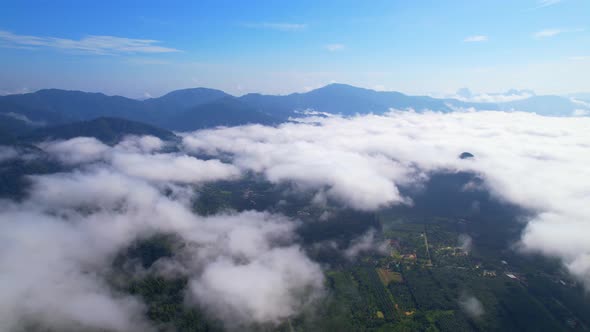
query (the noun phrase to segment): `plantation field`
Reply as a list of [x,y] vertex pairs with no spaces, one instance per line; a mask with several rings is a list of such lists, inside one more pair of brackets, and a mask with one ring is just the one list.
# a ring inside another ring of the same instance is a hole
[[401,274],[398,272],[393,272],[383,268],[378,268],[376,270],[383,285],[386,286],[391,282],[399,282],[397,283],[403,282],[403,278]]

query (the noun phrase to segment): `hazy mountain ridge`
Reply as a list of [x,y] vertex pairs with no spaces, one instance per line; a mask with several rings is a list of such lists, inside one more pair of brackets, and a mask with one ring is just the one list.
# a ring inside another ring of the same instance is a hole
[[100,93],[46,89],[31,93],[4,96],[0,98],[0,113],[3,117],[4,131],[10,133],[19,135],[43,125],[54,125],[94,119],[100,117],[114,117],[143,122],[166,129],[187,131],[218,126],[232,126],[252,123],[267,124],[276,124],[298,115],[298,111],[311,110],[348,116],[369,113],[382,114],[392,109],[424,111],[450,112],[459,109],[467,109],[513,111],[517,110],[545,115],[560,116],[583,115],[590,111],[590,105],[580,100],[558,96],[541,96],[533,95],[528,98],[498,103],[486,102],[470,102],[452,98],[437,98],[426,96],[410,96],[399,92],[387,91],[378,91],[341,84],[332,84],[304,93],[295,93],[287,95],[274,95],[252,94],[236,97],[219,90],[204,88],[196,88],[177,90],[157,98],[151,98],[142,101],[119,96],[110,96]]
[[22,141],[34,143],[49,140],[65,140],[77,137],[93,137],[107,144],[116,144],[126,136],[131,135],[141,136],[148,135],[157,137],[165,141],[170,140],[174,140],[178,138],[175,134],[167,130],[159,128],[146,124],[134,121],[119,118],[107,117],[101,117],[93,120],[76,122],[61,125],[39,128],[20,138]]
[[282,122],[282,119],[256,110],[249,105],[234,97],[229,95],[206,103],[197,105],[163,120],[162,125],[173,130],[184,131],[188,131],[219,126],[233,126],[254,123],[268,125],[276,124]]
[[157,98],[152,98],[144,100],[143,103],[149,105],[153,108],[170,113],[176,113],[194,107],[215,101],[219,99],[229,97],[234,97],[220,90],[205,88],[191,88],[187,89],[175,90]]
[[577,103],[572,99],[554,95],[544,95],[542,96],[533,96],[529,98],[499,104],[500,110],[507,111],[511,111],[518,110],[528,112],[533,112],[541,115],[554,116],[560,116],[583,115],[581,114],[576,114],[576,110],[583,110],[590,111],[590,104]]
[[437,111],[448,112],[453,110],[446,105],[446,101],[424,96],[408,96],[398,92],[386,92],[360,88],[343,84],[332,84],[304,93],[295,93],[284,96],[273,96],[257,94],[249,94],[239,98],[245,102],[255,106],[258,110],[269,113],[278,112],[283,115],[293,116],[295,111],[310,109],[317,111],[336,114],[349,115],[369,113],[383,113],[392,108],[403,109],[411,108],[419,111],[428,109]]
[[10,95],[0,98],[0,101],[10,102],[14,105],[37,111],[36,115],[41,112],[57,114],[62,118],[56,121],[52,121],[47,118],[48,122],[70,122],[82,120],[86,120],[102,116],[115,116],[133,119],[143,118],[146,115],[140,114],[145,111],[145,106],[141,101],[119,96],[108,96],[102,93],[95,93],[54,89],[44,89],[36,92],[18,95]]

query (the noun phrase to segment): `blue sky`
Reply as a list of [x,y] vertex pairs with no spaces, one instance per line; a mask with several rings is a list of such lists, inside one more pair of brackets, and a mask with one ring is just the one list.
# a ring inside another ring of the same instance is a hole
[[118,94],[132,97],[157,96],[174,89],[201,86],[216,88],[238,95],[250,92],[281,93],[300,92],[337,82],[384,90],[395,90],[413,94],[446,94],[463,87],[482,92],[499,91],[511,88],[532,89],[540,93],[590,92],[590,0],[454,1],[254,1],[33,1],[0,2],[0,93],[11,93],[51,87]]

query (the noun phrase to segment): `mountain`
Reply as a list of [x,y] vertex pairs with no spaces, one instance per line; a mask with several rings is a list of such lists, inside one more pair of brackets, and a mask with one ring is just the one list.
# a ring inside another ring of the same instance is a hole
[[[248,94],[239,98],[243,102],[252,106],[259,111],[285,119],[291,116],[297,115],[297,111],[311,110],[335,114],[350,115],[372,113],[382,114],[392,109],[406,109],[411,108],[417,111],[429,110],[447,112],[452,111],[445,100],[437,99],[426,96],[410,96],[397,92],[378,91],[356,87],[344,84],[331,84],[324,87],[305,93],[296,93],[284,96],[273,96],[257,94]],[[456,104],[463,104],[459,100]]]
[[249,105],[242,102],[234,97],[228,96],[209,103],[203,104],[189,109],[176,115],[171,116],[170,118],[164,121],[165,127],[173,130],[184,131],[221,126],[232,126],[256,123],[259,124],[271,125],[281,122],[280,119],[256,110]]
[[525,99],[498,104],[501,110],[506,111],[513,111],[513,110],[536,113],[541,115],[552,116],[569,116],[576,115],[576,112],[590,112],[590,104],[582,102],[577,102],[569,98],[558,96],[547,95],[543,96],[535,96]]
[[150,135],[155,136],[163,140],[175,140],[179,138],[172,132],[142,123],[118,118],[101,117],[90,121],[75,122],[67,124],[37,129],[22,138],[23,141],[30,142],[36,142],[55,139],[68,139],[81,136],[89,137],[93,137],[107,144],[116,144],[124,137],[128,135]]
[[204,88],[193,88],[189,89],[176,90],[158,98],[154,98],[143,100],[144,104],[148,105],[154,109],[157,109],[159,113],[171,114],[186,110],[190,108],[205,104],[210,103],[218,99],[232,97],[231,95],[219,90]]

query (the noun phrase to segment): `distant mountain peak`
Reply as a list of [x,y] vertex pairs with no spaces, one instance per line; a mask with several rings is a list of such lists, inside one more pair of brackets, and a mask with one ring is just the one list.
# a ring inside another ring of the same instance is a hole
[[468,152],[462,152],[459,156],[460,159],[473,159],[475,157],[472,153]]
[[144,101],[146,104],[165,108],[168,112],[177,113],[193,107],[209,103],[217,99],[228,97],[233,98],[234,97],[220,90],[198,87],[196,88],[190,88],[172,91],[158,98],[151,98]]
[[[191,88],[188,88],[175,90],[168,93],[158,98],[164,98],[174,96],[183,96],[198,95],[207,94],[230,95],[225,92],[224,91],[210,88],[200,87],[195,87]],[[157,98],[150,98],[153,99],[159,99]]]
[[316,91],[327,90],[334,90],[349,91],[353,90],[358,91],[376,91],[370,89],[364,88],[342,83],[331,83],[329,84],[324,86],[317,89],[311,90],[310,92]]

